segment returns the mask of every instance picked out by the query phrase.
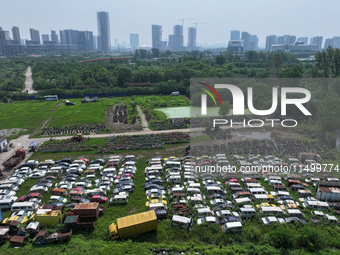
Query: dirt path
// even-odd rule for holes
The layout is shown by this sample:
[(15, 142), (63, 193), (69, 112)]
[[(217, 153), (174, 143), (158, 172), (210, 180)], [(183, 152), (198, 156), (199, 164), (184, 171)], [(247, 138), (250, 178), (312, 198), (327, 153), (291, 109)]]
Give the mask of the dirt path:
[(28, 91), (28, 94), (32, 94), (37, 92), (33, 89), (33, 83), (31, 67), (29, 66), (27, 69), (25, 76), (26, 76), (25, 85), (25, 87), (24, 92)]
[(148, 123), (144, 113), (141, 109), (139, 105), (137, 105), (137, 109), (141, 119), (142, 123), (143, 131), (151, 131), (148, 127)]

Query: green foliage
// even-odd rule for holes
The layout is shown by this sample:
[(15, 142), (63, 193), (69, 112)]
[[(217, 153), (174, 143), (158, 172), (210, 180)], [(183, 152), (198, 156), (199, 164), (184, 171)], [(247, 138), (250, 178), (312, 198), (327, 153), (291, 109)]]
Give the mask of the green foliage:
[(290, 249), (294, 249), (296, 246), (296, 239), (293, 230), (285, 226), (279, 226), (274, 230), (270, 232), (268, 241), (270, 245), (274, 246), (275, 248)]
[(322, 130), (325, 132), (329, 131), (332, 132), (340, 128), (340, 118), (339, 120), (340, 112), (340, 98), (333, 95), (334, 96), (325, 97), (318, 106), (317, 111), (318, 122)]
[(220, 115), (224, 117), (227, 116), (232, 108), (231, 104), (228, 101), (224, 101), (222, 105), (219, 106), (219, 113), (218, 111), (219, 115)]

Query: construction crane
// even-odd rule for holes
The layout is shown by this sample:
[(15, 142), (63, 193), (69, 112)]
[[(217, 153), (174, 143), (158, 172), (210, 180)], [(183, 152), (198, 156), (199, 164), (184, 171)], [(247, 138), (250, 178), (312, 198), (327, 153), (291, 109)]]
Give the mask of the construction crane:
[(196, 25), (196, 32), (197, 30), (198, 24), (208, 24), (206, 23), (199, 23), (195, 22), (197, 23), (192, 23)]
[(187, 20), (195, 20), (193, 19), (187, 19), (181, 18), (183, 19), (179, 19), (179, 21), (182, 21), (182, 26), (184, 29), (184, 21)]

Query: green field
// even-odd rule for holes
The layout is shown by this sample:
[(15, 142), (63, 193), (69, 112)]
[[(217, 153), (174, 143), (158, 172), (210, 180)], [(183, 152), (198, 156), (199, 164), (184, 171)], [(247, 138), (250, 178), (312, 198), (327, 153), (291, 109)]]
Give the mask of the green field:
[(54, 101), (16, 101), (6, 104), (0, 103), (0, 129), (21, 128), (26, 129), (31, 128), (24, 133), (33, 133), (38, 129), (43, 127), (57, 127), (88, 124), (106, 124), (105, 113), (106, 109), (118, 103), (122, 103), (128, 106), (128, 120), (131, 121), (132, 117), (139, 117), (137, 110), (131, 107), (131, 98), (135, 103), (140, 105), (142, 109), (149, 108), (151, 112), (157, 120), (163, 120), (167, 117), (161, 112), (153, 109), (167, 106), (172, 107), (177, 105), (186, 106), (189, 104), (189, 100), (183, 96), (176, 97), (166, 96), (136, 96), (134, 97), (100, 98), (99, 102), (82, 104), (80, 99), (68, 99), (76, 104), (73, 106), (66, 106), (62, 100)]

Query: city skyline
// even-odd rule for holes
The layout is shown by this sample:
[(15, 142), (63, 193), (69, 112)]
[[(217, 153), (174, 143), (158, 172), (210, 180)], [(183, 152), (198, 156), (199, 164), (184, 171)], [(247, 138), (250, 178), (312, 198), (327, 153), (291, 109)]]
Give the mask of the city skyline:
[[(21, 39), (30, 39), (29, 28), (33, 28), (40, 31), (40, 34), (50, 34), (51, 30), (64, 30), (68, 29), (97, 31), (96, 12), (103, 11), (110, 13), (111, 41), (112, 46), (115, 38), (120, 42), (129, 43), (129, 33), (138, 33), (140, 44), (151, 44), (151, 24), (160, 24), (163, 29), (163, 40), (168, 40), (167, 36), (173, 33), (173, 26), (182, 24), (179, 19), (195, 19), (184, 21), (184, 46), (188, 41), (188, 28), (193, 26), (194, 22), (205, 22), (206, 24), (197, 26), (197, 44), (227, 44), (230, 39), (230, 30), (246, 31), (259, 37), (259, 46), (265, 47), (266, 36), (272, 34), (280, 35), (293, 34), (299, 37), (307, 37), (322, 36), (327, 39), (337, 35), (337, 26), (333, 19), (336, 15), (336, 7), (340, 7), (340, 3), (333, 0), (328, 0), (327, 4), (317, 1), (297, 1), (288, 0), (278, 9), (278, 2), (269, 0), (255, 1), (246, 0), (241, 3), (221, 0), (215, 0), (211, 2), (189, 0), (184, 3), (176, 0), (169, 2), (161, 2), (154, 0), (143, 2), (131, 0), (125, 1), (119, 1), (114, 3), (101, 1), (95, 3), (87, 0), (82, 1), (76, 0), (69, 2), (63, 0), (49, 3), (48, 7), (42, 0), (37, 0), (33, 2), (20, 2), (20, 8), (17, 8), (19, 1), (14, 1), (2, 3), (2, 7), (7, 10), (0, 16), (0, 25), (5, 30), (9, 31), (13, 26), (20, 27)], [(230, 6), (234, 9), (243, 11), (229, 12), (225, 15)]]

